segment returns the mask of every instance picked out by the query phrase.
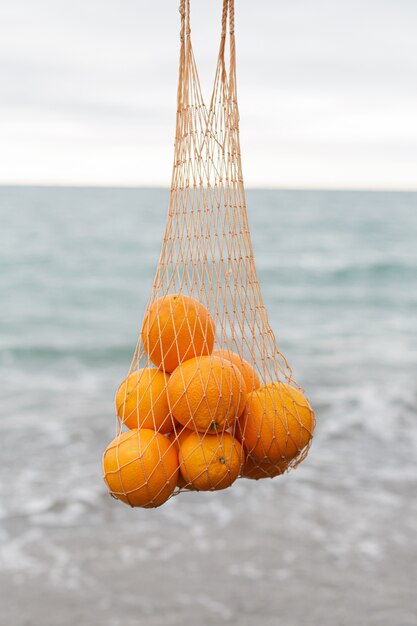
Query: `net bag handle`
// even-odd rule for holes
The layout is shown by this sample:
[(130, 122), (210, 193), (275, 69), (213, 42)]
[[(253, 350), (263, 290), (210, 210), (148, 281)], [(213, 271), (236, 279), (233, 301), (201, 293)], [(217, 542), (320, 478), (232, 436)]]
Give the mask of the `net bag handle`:
[[(234, 0), (223, 0), (220, 47), (218, 57), (218, 63), (221, 68), (221, 84), (227, 99), (231, 99), (235, 93), (236, 85), (236, 56), (234, 26)], [(181, 23), (180, 36), (180, 60), (177, 103), (178, 113), (187, 108), (189, 103), (188, 94), (188, 80), (192, 56), (191, 32), (190, 19), (190, 0), (180, 0), (179, 9)], [(229, 45), (230, 53), (229, 76), (227, 76), (225, 57), (225, 52), (227, 32), (227, 23), (229, 23), (229, 33), (230, 41)], [(211, 101), (213, 101), (214, 87)]]
[(222, 64), (222, 81), (224, 85), (227, 85), (227, 78), (225, 62), (225, 46), (227, 31), (227, 17), (229, 17), (229, 47), (230, 51), (229, 74), (229, 90), (228, 95), (229, 99), (232, 98), (235, 90), (236, 78), (236, 57), (234, 23), (235, 16), (234, 9), (234, 0), (223, 0), (222, 23), (222, 27), (221, 40), (219, 54), (219, 59)]

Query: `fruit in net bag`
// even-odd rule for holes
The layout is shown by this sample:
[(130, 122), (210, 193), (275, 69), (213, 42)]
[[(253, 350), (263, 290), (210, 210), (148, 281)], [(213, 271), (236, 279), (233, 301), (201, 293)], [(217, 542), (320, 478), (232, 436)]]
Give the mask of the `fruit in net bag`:
[(103, 467), (104, 479), (112, 496), (134, 507), (139, 507), (151, 508), (159, 506), (165, 502), (173, 492), (177, 484), (178, 474), (178, 454), (175, 448), (168, 439), (161, 434), (149, 429), (133, 429), (116, 437), (109, 445), (103, 455)]
[(191, 434), (180, 447), (179, 461), (181, 474), (186, 482), (191, 484), (194, 489), (203, 491), (212, 490), (221, 490), (231, 486), (238, 476), (245, 458), (244, 451), (240, 443), (227, 432), (221, 435), (211, 434), (202, 435), (198, 433)]
[(214, 345), (215, 333), (214, 321), (209, 311), (198, 301), (182, 294), (173, 294), (162, 297), (152, 304), (144, 320), (141, 333), (142, 340), (144, 348), (151, 361), (158, 367), (168, 372), (172, 372), (179, 364), (194, 357), (211, 354)]
[(231, 428), (245, 408), (246, 390), (246, 384), (238, 368), (229, 361), (217, 356), (190, 359), (178, 366), (171, 375), (168, 384), (168, 397), (172, 413), (176, 420), (184, 426), (202, 432), (210, 432)]
[(150, 428), (162, 433), (170, 433), (173, 428), (173, 421), (168, 404), (167, 387), (169, 375), (155, 368), (145, 367), (133, 372), (122, 382), (117, 391), (115, 401), (117, 414), (128, 428)]
[(275, 463), (285, 459), (290, 460), (299, 454), (308, 444), (312, 436), (314, 428), (314, 414), (305, 396), (298, 390), (285, 383), (275, 382), (263, 386), (248, 395), (246, 409), (239, 421), (239, 437), (249, 454), (256, 460)]

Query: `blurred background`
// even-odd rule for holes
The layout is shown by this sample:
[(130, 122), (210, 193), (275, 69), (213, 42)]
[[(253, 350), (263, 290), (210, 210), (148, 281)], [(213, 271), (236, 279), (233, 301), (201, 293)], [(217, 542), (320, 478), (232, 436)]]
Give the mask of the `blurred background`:
[[(235, 1), (242, 150), (249, 219), (262, 293), (278, 343), (316, 410), (318, 425), (310, 456), (297, 470), (272, 480), (241, 480), (226, 492), (181, 495), (155, 511), (133, 510), (109, 498), (101, 476), (101, 453), (115, 433), (114, 391), (127, 373), (153, 279), (163, 235), (173, 155), (179, 24), (176, 0), (154, 2), (19, 0), (0, 5), (0, 380), (1, 398), (0, 596), (2, 620), (9, 626), (91, 626), (253, 624), (296, 626), (416, 626), (417, 500), (417, 38), (417, 4), (412, 0)], [(219, 38), (220, 1), (191, 0), (193, 43), (207, 100), (213, 78)]]

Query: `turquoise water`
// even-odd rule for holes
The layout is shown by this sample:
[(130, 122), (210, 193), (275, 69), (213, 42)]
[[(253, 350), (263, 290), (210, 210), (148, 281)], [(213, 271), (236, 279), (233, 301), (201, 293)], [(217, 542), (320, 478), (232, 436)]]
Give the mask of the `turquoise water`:
[[(3, 522), (0, 574), (8, 593), (27, 580), (43, 578), (65, 595), (68, 581), (81, 588), (90, 583), (90, 598), (99, 593), (92, 581), (102, 577), (93, 564), (99, 554), (113, 563), (112, 576), (119, 576), (108, 535), (122, 527), (132, 542), (143, 542), (152, 518), (152, 534), (163, 547), (168, 525), (180, 538), (187, 527), (201, 528), (196, 542), (210, 539), (214, 526), (227, 534), (248, 506), (251, 512), (245, 527), (236, 532), (242, 538), (254, 528), (272, 529), (280, 511), (286, 510), (277, 544), (288, 541), (294, 528), (312, 539), (303, 548), (314, 562), (317, 549), (327, 564), (320, 579), (320, 561), (317, 567), (317, 586), (310, 589), (320, 598), (333, 559), (351, 569), (384, 568), (381, 585), (388, 588), (386, 615), (381, 612), (378, 624), (416, 624), (404, 614), (400, 623), (388, 612), (398, 597), (411, 616), (415, 601), (409, 582), (417, 555), (417, 542), (410, 519), (416, 520), (417, 450), (417, 193), (250, 191), (247, 195), (250, 226), (262, 292), (279, 345), (317, 410), (317, 434), (308, 460), (287, 478), (259, 483), (242, 481), (229, 492), (175, 498), (156, 513), (134, 512), (107, 498), (100, 476), (100, 454), (114, 433), (113, 394), (128, 369), (159, 256), (168, 198), (167, 190), (141, 189), (4, 188), (0, 189), (0, 273), (1, 320), (0, 355), (2, 408), (0, 426), (2, 440), (0, 516)], [(266, 566), (272, 546), (267, 544), (262, 562), (257, 562), (261, 547), (244, 557), (267, 586)], [(91, 528), (88, 557), (70, 555), (85, 528)], [(152, 568), (151, 558), (133, 557), (122, 567)], [(339, 572), (340, 586), (334, 588), (333, 600), (346, 583), (347, 573)], [(223, 547), (222, 551), (231, 568), (237, 556)], [(126, 597), (133, 598), (137, 588), (134, 582), (124, 590)], [(283, 592), (281, 607), (290, 606), (291, 597)], [(377, 592), (368, 599), (371, 607), (379, 603)], [(305, 585), (312, 572), (298, 572)], [(353, 599), (361, 605), (360, 583)], [(211, 608), (201, 609), (210, 624)], [(11, 612), (13, 623), (26, 623)], [(323, 607), (320, 624), (327, 624), (326, 615)], [(221, 596), (221, 589), (213, 587), (212, 596)], [(290, 611), (285, 624), (292, 624)]]

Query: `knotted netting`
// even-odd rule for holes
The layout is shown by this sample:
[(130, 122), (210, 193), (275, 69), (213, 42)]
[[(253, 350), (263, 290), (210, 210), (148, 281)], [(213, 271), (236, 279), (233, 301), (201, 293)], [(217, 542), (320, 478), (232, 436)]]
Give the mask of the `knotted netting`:
[[(180, 59), (174, 161), (168, 213), (160, 258), (129, 374), (116, 393), (117, 433), (103, 456), (104, 478), (112, 495), (133, 506), (155, 507), (184, 490), (215, 490), (227, 488), (239, 477), (258, 479), (280, 475), (299, 464), (305, 457), (310, 446), (315, 423), (314, 413), (292, 374), (292, 370), (278, 349), (261, 296), (254, 260), (246, 208), (239, 138), (239, 117), (236, 86), (236, 61), (233, 0), (223, 0), (220, 44), (213, 88), (209, 107), (204, 102), (191, 41), (190, 0), (181, 0)], [(229, 58), (226, 64), (227, 31), (229, 44)]]

